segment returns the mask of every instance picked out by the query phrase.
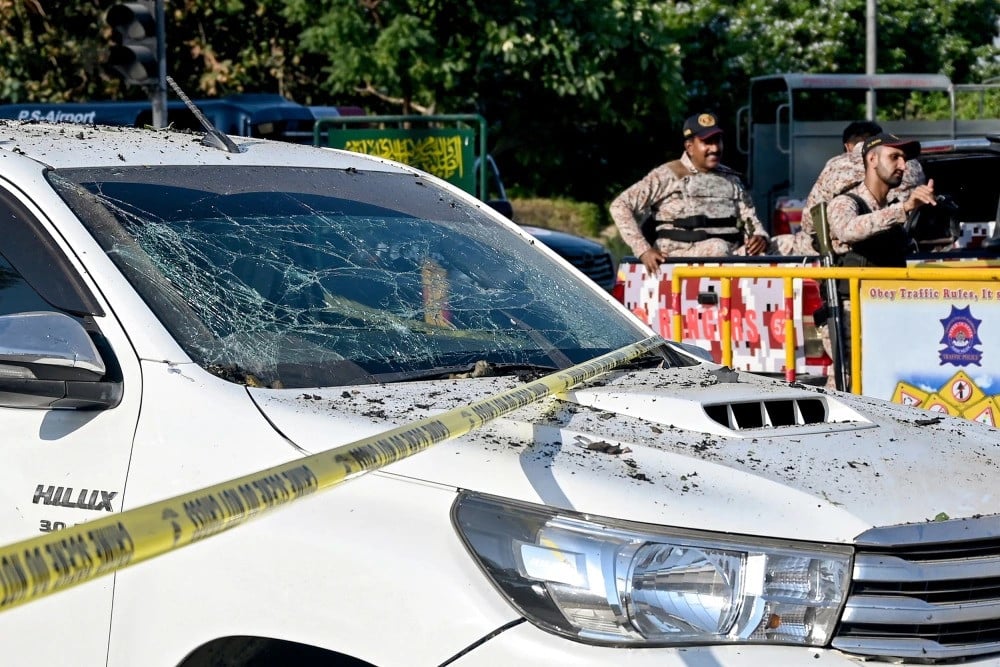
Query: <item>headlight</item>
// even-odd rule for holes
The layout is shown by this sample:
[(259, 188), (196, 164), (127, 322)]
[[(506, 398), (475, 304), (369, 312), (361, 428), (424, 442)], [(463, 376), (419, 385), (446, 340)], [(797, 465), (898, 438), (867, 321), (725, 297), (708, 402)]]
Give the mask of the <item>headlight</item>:
[(466, 545), (497, 588), (528, 620), (547, 630), (592, 643), (643, 646), (735, 642), (763, 642), (812, 645), (826, 645), (835, 626), (847, 592), (852, 549), (839, 545), (798, 543), (666, 528), (578, 514), (471, 493), (462, 493), (453, 508), (454, 522)]

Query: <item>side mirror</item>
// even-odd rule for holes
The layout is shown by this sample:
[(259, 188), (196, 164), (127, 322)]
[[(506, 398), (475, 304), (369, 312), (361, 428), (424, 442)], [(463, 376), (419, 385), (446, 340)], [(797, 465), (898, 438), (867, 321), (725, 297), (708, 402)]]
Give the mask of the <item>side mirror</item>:
[(104, 409), (116, 406), (120, 402), (122, 394), (121, 383), (102, 381), (106, 373), (106, 366), (91, 338), (79, 322), (64, 314), (52, 312), (28, 312), (0, 316), (0, 406), (22, 408)]
[(509, 219), (513, 219), (513, 210), (511, 202), (505, 199), (499, 200), (490, 200), (486, 202), (489, 206)]

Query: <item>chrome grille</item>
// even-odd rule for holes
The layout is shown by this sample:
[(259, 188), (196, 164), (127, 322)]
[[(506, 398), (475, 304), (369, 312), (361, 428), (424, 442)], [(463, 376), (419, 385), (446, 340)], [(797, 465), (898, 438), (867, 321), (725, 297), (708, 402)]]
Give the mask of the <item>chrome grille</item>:
[(1000, 515), (957, 521), (932, 522), (870, 531), (859, 538), (850, 594), (832, 644), (841, 651), (889, 661), (903, 659), (920, 664), (958, 662), (969, 657), (1000, 653)]
[(597, 253), (584, 252), (582, 253), (562, 251), (563, 257), (592, 280), (604, 288), (609, 290), (614, 286), (616, 275), (612, 257), (609, 252)]

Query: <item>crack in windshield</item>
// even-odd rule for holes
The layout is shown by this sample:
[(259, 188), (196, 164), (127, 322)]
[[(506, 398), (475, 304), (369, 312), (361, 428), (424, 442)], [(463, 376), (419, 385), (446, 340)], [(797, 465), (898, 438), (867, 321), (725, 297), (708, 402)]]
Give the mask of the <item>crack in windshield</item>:
[(470, 369), (479, 361), (501, 368), (564, 368), (640, 339), (642, 332), (581, 283), (581, 279), (537, 252), (531, 242), (412, 175), (282, 167), (184, 167), (81, 169), (50, 174), (49, 179), (192, 359), (222, 378), (254, 386), (298, 388), (441, 376)]

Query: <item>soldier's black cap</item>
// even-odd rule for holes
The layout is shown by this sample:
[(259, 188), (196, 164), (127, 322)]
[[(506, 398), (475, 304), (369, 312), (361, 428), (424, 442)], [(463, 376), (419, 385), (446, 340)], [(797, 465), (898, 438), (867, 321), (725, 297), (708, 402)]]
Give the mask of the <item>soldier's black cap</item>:
[(722, 128), (719, 127), (717, 118), (714, 114), (708, 113), (700, 113), (692, 116), (686, 119), (683, 126), (683, 136), (684, 140), (690, 139), (696, 137), (704, 139), (723, 132)]
[(862, 155), (865, 156), (871, 150), (879, 146), (887, 146), (897, 148), (903, 151), (906, 160), (910, 160), (915, 158), (920, 154), (921, 146), (919, 142), (915, 140), (909, 140), (903, 139), (891, 133), (883, 132), (870, 137), (864, 141), (862, 149)]

